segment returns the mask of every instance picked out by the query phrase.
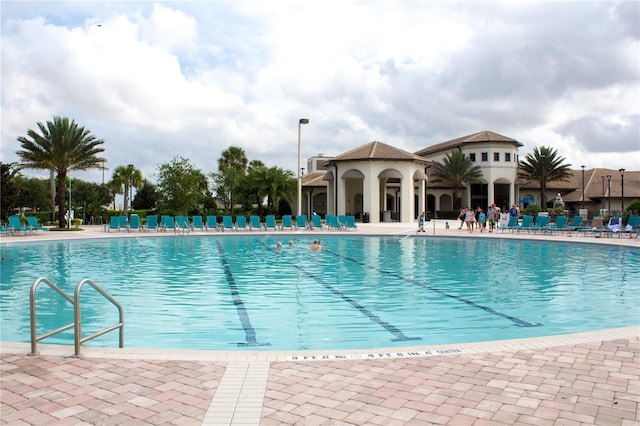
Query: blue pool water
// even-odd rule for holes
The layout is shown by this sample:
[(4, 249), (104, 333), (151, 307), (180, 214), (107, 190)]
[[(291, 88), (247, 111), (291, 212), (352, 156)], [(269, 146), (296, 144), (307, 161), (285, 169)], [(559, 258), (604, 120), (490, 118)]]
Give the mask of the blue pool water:
[[(613, 246), (499, 239), (405, 238), (320, 234), (324, 249), (316, 253), (307, 247), (317, 235), (257, 235), (245, 236), (196, 236), (125, 238), (20, 243), (2, 246), (0, 306), (1, 340), (29, 342), (29, 288), (37, 277), (47, 277), (72, 296), (78, 281), (89, 277), (125, 306), (125, 347), (236, 350), (356, 349), (445, 344), (542, 336), (620, 327), (640, 324), (640, 250)], [(69, 303), (43, 284), (37, 291), (38, 335), (71, 322), (74, 314)], [(118, 322), (117, 311), (90, 287), (85, 286), (80, 296), (83, 309), (83, 336)], [(112, 332), (84, 345), (117, 347), (118, 332)], [(73, 332), (69, 331), (41, 342), (73, 345)], [(283, 250), (274, 250), (279, 237), (285, 244)], [(286, 246), (288, 238), (294, 239), (295, 247)]]

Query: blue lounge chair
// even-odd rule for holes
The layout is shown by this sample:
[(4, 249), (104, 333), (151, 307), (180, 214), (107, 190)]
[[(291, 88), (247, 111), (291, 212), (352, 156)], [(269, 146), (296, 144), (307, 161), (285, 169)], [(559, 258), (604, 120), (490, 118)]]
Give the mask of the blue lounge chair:
[(262, 230), (264, 229), (259, 216), (255, 215), (251, 215), (250, 218), (250, 230)]
[(306, 215), (297, 215), (296, 218), (296, 229), (306, 229), (307, 227), (307, 219)]
[(265, 231), (272, 230), (274, 231), (277, 230), (277, 226), (276, 222), (275, 215), (267, 215), (265, 219)]
[(142, 229), (140, 225), (140, 220), (139, 215), (135, 214), (132, 214), (130, 218), (129, 224), (128, 231), (136, 230), (140, 232)]
[(235, 223), (236, 231), (239, 231), (240, 229), (245, 230), (247, 229), (247, 221), (245, 216), (241, 215), (240, 216), (236, 216), (236, 221)]
[(217, 220), (217, 216), (213, 215), (208, 215), (206, 221), (206, 225), (207, 231), (210, 230), (220, 231), (220, 224), (218, 224)]
[(327, 214), (325, 218), (325, 222), (329, 230), (341, 230), (342, 228), (338, 221), (338, 217), (334, 215), (330, 214)]
[(640, 216), (636, 215), (629, 216), (629, 217), (626, 226), (622, 228), (618, 235), (619, 237), (623, 234), (628, 234), (631, 239), (632, 234), (636, 232), (636, 239), (640, 230)]
[(550, 219), (548, 215), (538, 215), (536, 218), (535, 224), (530, 227), (530, 231), (534, 233), (538, 233), (542, 234), (542, 233), (546, 232), (547, 227)]
[(112, 230), (119, 231), (120, 229), (120, 220), (119, 216), (112, 216), (111, 215), (109, 224), (107, 228), (107, 232), (109, 232)]
[(316, 229), (324, 229), (322, 222), (322, 220), (320, 216), (316, 214), (313, 214), (311, 218), (312, 220), (311, 225), (311, 229), (315, 230)]
[(232, 216), (228, 215), (224, 215), (222, 219), (222, 226), (220, 229), (221, 231), (228, 230), (233, 230), (234, 228), (233, 220)]
[(202, 216), (197, 215), (192, 217), (192, 229), (195, 231), (205, 232), (205, 229)]
[(578, 215), (577, 215), (572, 218), (572, 219), (571, 223), (565, 226), (565, 231), (569, 233), (569, 237), (571, 234), (571, 232), (577, 232), (577, 230), (581, 227), (582, 223), (582, 216)]
[(585, 237), (591, 232), (591, 236), (600, 237), (604, 231), (604, 221), (603, 217), (597, 216), (592, 219), (591, 225), (587, 226), (581, 226), (577, 231), (578, 234), (582, 233)]
[(148, 230), (152, 230), (159, 231), (157, 219), (157, 215), (148, 215), (146, 218), (146, 224), (144, 230), (146, 231)]
[(182, 232), (183, 234), (187, 234), (191, 231), (191, 227), (187, 216), (178, 215), (175, 219), (175, 232), (178, 233)]
[(347, 215), (346, 218), (346, 225), (345, 229), (354, 230), (358, 229), (357, 228), (357, 226), (355, 222), (355, 216), (351, 215)]
[(558, 232), (562, 233), (566, 230), (567, 216), (557, 216), (555, 219), (555, 223), (547, 227), (547, 232), (553, 234), (553, 232)]
[(532, 226), (533, 216), (529, 215), (523, 215), (522, 223), (515, 226), (513, 229), (519, 233), (521, 231), (525, 231), (530, 232), (531, 226)]
[(121, 215), (123, 216), (119, 216), (119, 230), (123, 232), (128, 232), (128, 220), (127, 216)]
[(32, 228), (32, 230), (37, 231), (47, 231), (50, 229), (40, 226), (35, 216), (27, 216), (27, 222), (28, 226)]
[(169, 230), (173, 230), (175, 232), (176, 227), (175, 226), (175, 221), (173, 216), (167, 215), (162, 215), (161, 218), (161, 226), (163, 231)]
[(293, 230), (292, 217), (291, 215), (283, 215), (282, 219), (282, 223), (281, 228), (283, 230), (286, 228)]
[(25, 235), (33, 232), (32, 228), (28, 226), (22, 224), (21, 221), (20, 216), (16, 215), (11, 215), (13, 216), (9, 216), (9, 228), (11, 234), (20, 234)]
[(509, 218), (508, 222), (506, 226), (502, 226), (499, 228), (501, 231), (503, 233), (507, 231), (513, 232), (518, 223), (518, 219), (517, 216), (509, 216)]
[(340, 229), (345, 229), (346, 227), (346, 215), (339, 215), (337, 216), (338, 220), (338, 223), (340, 227)]

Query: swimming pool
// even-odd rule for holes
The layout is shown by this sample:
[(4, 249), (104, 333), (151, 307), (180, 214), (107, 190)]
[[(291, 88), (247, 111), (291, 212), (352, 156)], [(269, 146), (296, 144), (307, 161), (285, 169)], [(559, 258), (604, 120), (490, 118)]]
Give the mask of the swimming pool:
[[(125, 310), (125, 347), (182, 349), (249, 350), (357, 349), (445, 344), (543, 336), (637, 325), (640, 321), (640, 250), (623, 247), (523, 240), (442, 238), (407, 238), (320, 234), (324, 249), (318, 252), (307, 249), (316, 235), (259, 235), (241, 236), (198, 236), (123, 238), (21, 243), (2, 246), (0, 293), (1, 340), (29, 342), (29, 289), (35, 278), (46, 276), (71, 296), (78, 281), (89, 277), (120, 301)], [(38, 289), (38, 334), (71, 322), (73, 311), (69, 304), (44, 285)], [(117, 322), (117, 311), (89, 287), (81, 293), (84, 336)], [(117, 332), (102, 336), (84, 345), (117, 347)], [(41, 342), (73, 345), (73, 332), (66, 332)], [(296, 245), (275, 250), (277, 241), (292, 238)]]

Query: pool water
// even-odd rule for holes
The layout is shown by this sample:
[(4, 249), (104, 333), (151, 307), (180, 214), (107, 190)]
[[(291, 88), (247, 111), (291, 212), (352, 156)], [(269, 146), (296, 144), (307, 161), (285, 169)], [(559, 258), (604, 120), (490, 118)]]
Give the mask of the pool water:
[[(122, 303), (125, 313), (125, 347), (224, 350), (297, 350), (356, 349), (446, 344), (531, 337), (598, 330), (640, 324), (640, 250), (614, 246), (484, 238), (407, 238), (316, 234), (312, 235), (193, 236), (126, 238), (19, 243), (2, 246), (0, 306), (1, 340), (29, 342), (29, 288), (37, 277), (46, 277), (72, 296), (78, 281), (90, 278)], [(37, 291), (38, 335), (73, 321), (73, 310), (70, 304), (44, 284)], [(83, 336), (118, 322), (117, 310), (88, 285), (81, 292)], [(84, 345), (118, 347), (118, 332), (111, 332)], [(73, 345), (72, 329), (41, 342)], [(310, 251), (308, 245), (320, 235), (324, 250)], [(279, 239), (285, 243), (281, 250), (275, 250)], [(285, 244), (292, 237), (294, 248)]]

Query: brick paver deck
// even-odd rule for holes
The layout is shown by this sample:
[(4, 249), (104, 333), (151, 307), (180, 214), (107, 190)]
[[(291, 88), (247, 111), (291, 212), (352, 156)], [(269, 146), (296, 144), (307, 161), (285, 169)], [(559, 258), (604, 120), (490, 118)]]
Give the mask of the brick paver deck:
[(284, 360), (282, 354), (225, 354), (229, 361), (211, 360), (205, 355), (164, 354), (165, 358), (199, 357), (203, 360), (136, 359), (136, 353), (122, 353), (114, 349), (114, 358), (94, 357), (91, 351), (83, 358), (55, 355), (27, 355), (26, 344), (21, 354), (10, 348), (2, 348), (0, 367), (0, 417), (3, 425), (85, 424), (89, 425), (254, 425), (406, 425), (513, 425), (640, 425), (640, 340), (636, 326), (620, 330), (629, 337), (527, 348), (527, 344), (512, 343), (515, 349), (487, 348), (474, 352), (473, 345), (460, 353), (431, 356), (401, 356), (379, 359), (354, 359), (322, 361)]

